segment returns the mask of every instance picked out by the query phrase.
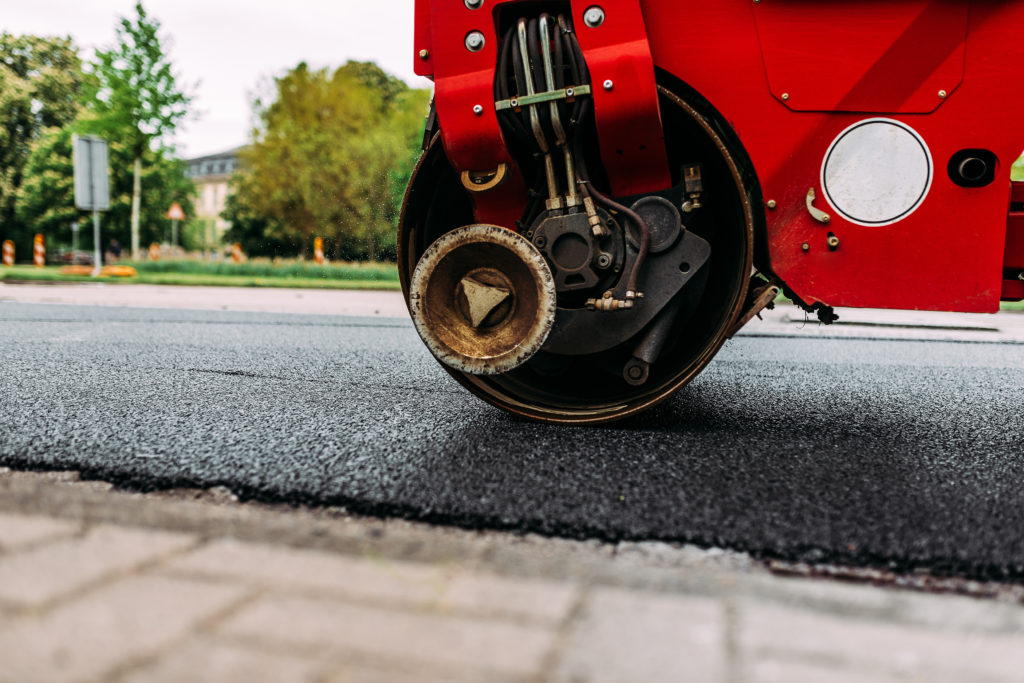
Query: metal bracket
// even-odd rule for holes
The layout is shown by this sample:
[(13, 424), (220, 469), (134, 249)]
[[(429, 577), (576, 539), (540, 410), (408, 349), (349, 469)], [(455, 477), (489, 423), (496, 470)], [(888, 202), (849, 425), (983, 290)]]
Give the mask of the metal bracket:
[(577, 96), (587, 95), (591, 94), (591, 85), (581, 85), (568, 87), (564, 89), (549, 91), (502, 100), (495, 102), (495, 111), (501, 111), (511, 109), (517, 110), (524, 106), (560, 100), (564, 99), (570, 101)]
[(817, 221), (823, 224), (828, 224), (831, 222), (831, 218), (829, 214), (815, 207), (813, 204), (816, 199), (816, 193), (813, 187), (808, 190), (806, 197), (806, 207), (811, 216)]

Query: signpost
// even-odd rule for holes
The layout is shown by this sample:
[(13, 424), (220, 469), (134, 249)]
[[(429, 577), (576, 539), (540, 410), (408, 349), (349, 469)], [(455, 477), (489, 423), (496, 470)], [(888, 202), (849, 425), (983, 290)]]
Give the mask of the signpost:
[(94, 244), (95, 251), (93, 277), (98, 276), (102, 267), (102, 250), (100, 232), (99, 212), (109, 210), (110, 206), (108, 169), (108, 153), (107, 142), (101, 138), (93, 136), (82, 136), (74, 135), (73, 140), (74, 182), (76, 208), (93, 212)]
[(173, 202), (166, 214), (166, 218), (170, 219), (172, 223), (172, 236), (171, 245), (175, 247), (177, 246), (178, 238), (178, 222), (185, 219), (185, 214), (179, 203)]

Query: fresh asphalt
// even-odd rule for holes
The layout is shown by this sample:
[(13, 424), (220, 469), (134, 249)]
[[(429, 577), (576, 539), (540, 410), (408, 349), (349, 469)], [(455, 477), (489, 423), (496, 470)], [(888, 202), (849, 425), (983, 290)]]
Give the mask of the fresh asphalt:
[(704, 373), (667, 404), (622, 424), (588, 428), (538, 425), (504, 414), (469, 395), (434, 363), (405, 319), (4, 303), (0, 305), (0, 466), (74, 470), (136, 488), (225, 485), (244, 497), (344, 506), (356, 512), (409, 517), (473, 527), (504, 528), (580, 538), (677, 540), (749, 551), (755, 556), (916, 569), (980, 578), (1024, 580), (1024, 342), (969, 342), (811, 334), (757, 335), (757, 330), (732, 339)]

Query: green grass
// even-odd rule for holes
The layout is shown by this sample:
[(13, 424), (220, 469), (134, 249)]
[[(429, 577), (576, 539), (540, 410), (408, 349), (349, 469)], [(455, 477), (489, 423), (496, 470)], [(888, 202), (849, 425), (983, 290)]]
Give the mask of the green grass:
[[(400, 288), (396, 267), (383, 264), (362, 264), (317, 266), (301, 267), (306, 264), (290, 264), (280, 267), (283, 272), (279, 274), (276, 267), (269, 264), (230, 264), (178, 262), (189, 267), (179, 270), (173, 269), (174, 262), (143, 262), (135, 265), (138, 275), (130, 278), (104, 277), (102, 281), (114, 284), (148, 284), (204, 286), (277, 287), (320, 289), (362, 289), (395, 290)], [(66, 275), (59, 273), (57, 267), (36, 268), (31, 266), (16, 266), (9, 268), (0, 268), (0, 280), (51, 282), (89, 282), (95, 279), (87, 276)], [(324, 268), (322, 273), (315, 268)], [(207, 268), (194, 266), (212, 266)]]

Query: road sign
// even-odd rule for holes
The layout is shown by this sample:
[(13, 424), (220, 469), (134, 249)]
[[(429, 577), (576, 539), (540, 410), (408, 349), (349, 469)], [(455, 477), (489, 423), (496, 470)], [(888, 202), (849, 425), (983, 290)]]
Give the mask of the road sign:
[(167, 218), (173, 221), (177, 221), (184, 220), (186, 216), (182, 208), (179, 203), (173, 202), (166, 214), (166, 218)]
[(94, 136), (82, 136), (74, 135), (73, 141), (74, 177), (75, 203), (78, 209), (93, 211), (105, 211), (110, 209), (107, 141)]

